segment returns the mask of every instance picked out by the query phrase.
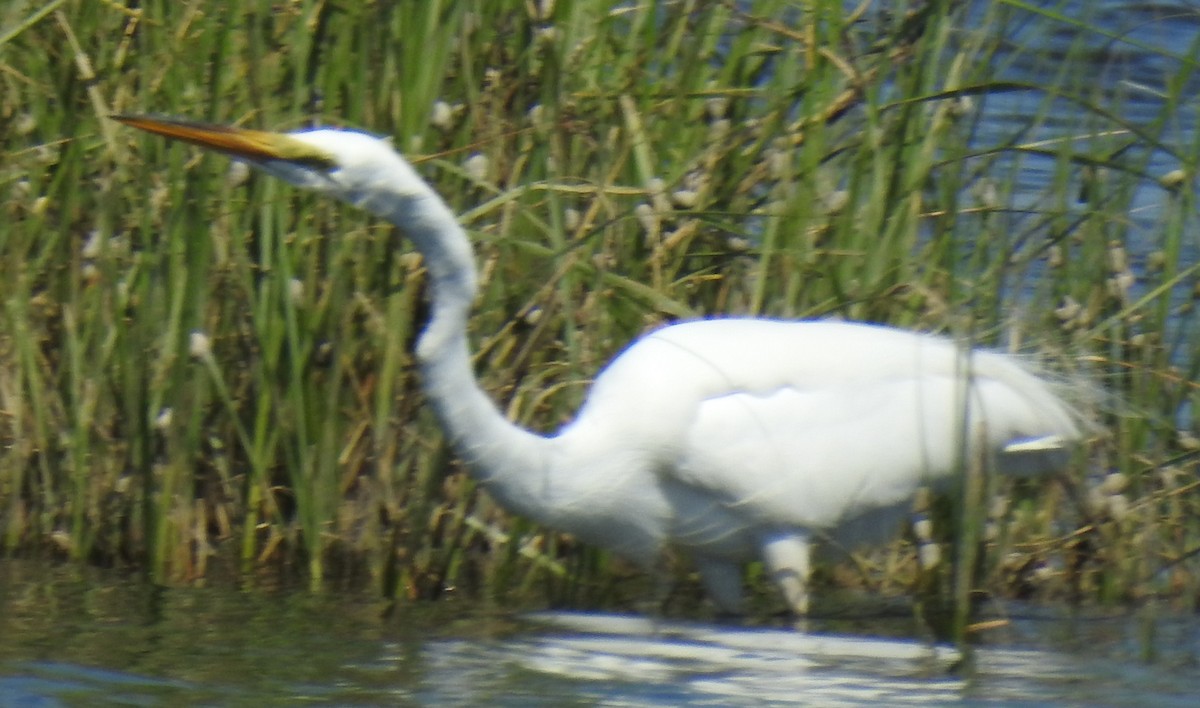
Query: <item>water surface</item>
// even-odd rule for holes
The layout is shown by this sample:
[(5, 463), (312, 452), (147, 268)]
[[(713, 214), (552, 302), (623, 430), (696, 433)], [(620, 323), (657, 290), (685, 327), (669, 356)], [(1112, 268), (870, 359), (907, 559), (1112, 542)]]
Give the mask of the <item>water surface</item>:
[(0, 706), (119, 705), (620, 705), (881, 705), (981, 704), (1200, 705), (1200, 624), (1194, 616), (1142, 610), (1114, 612), (996, 606), (1009, 623), (984, 635), (980, 647), (965, 658), (954, 648), (894, 637), (895, 623), (858, 622), (853, 636), (842, 633), (837, 622), (813, 619), (806, 632), (593, 613), (511, 613), (463, 602), (421, 603), (385, 616), (381, 603), (296, 592), (202, 588), (162, 589), (132, 578), (94, 570), (0, 560)]

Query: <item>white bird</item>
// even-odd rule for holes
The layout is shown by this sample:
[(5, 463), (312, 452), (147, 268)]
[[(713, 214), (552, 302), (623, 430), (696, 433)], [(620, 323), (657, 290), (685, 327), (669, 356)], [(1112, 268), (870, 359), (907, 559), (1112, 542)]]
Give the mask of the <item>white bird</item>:
[(316, 129), (283, 134), (138, 116), (113, 116), (129, 126), (218, 150), (300, 187), (335, 197), (394, 223), (423, 256), (431, 284), (431, 316), (416, 345), (425, 390), (455, 448), (480, 484), (508, 510), (651, 567), (669, 546), (690, 554), (712, 599), (721, 610), (736, 614), (742, 605), (742, 564), (760, 558), (795, 613), (807, 613), (810, 549), (815, 540), (830, 539), (845, 547), (894, 535), (918, 488), (946, 480), (982, 454), (1000, 471), (1018, 474), (1042, 473), (1061, 467), (1083, 432), (1079, 416), (1048, 385), (1008, 355), (963, 347), (949, 338), (868, 324), (747, 318), (708, 319), (667, 326), (636, 340), (600, 374), (575, 420), (551, 436), (532, 432), (507, 421), (473, 377), (466, 323), (478, 288), (472, 244), (446, 203), (385, 140), (352, 130)]

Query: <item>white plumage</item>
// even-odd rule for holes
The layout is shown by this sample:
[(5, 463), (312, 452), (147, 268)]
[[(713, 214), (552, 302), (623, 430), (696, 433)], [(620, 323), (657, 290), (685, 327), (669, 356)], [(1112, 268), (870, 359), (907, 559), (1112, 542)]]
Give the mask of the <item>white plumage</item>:
[(551, 437), (535, 434), (508, 423), (473, 378), (465, 326), (477, 285), (471, 244), (445, 204), (387, 142), (355, 131), (319, 130), (280, 134), (137, 117), (118, 117), (130, 125), (226, 152), (295, 184), (339, 198), (396, 223), (423, 255), (432, 281), (432, 316), (416, 347), (427, 393), (453, 443), (484, 487), (509, 510), (651, 566), (669, 544), (692, 554), (712, 598), (725, 611), (739, 610), (742, 563), (762, 558), (795, 612), (806, 613), (810, 545), (823, 536), (846, 545), (888, 537), (919, 487), (946, 479), (963, 468), (964, 461), (984, 454), (1001, 472), (1041, 473), (1061, 466), (1082, 432), (1075, 412), (1015, 359), (998, 353), (965, 349), (947, 338), (879, 326), (840, 322), (713, 319), (668, 326), (636, 341), (599, 375), (576, 420)]

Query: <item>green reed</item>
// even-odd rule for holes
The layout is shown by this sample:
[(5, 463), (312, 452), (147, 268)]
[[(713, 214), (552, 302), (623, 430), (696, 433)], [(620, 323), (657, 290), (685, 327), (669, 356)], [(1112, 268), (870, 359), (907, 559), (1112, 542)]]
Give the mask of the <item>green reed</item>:
[[(1196, 63), (1183, 55), (1157, 120), (1134, 125), (1098, 86), (1072, 80), (1088, 67), (1087, 25), (1015, 2), (993, 3), (981, 28), (965, 28), (950, 2), (850, 17), (842, 2), (612, 3), (152, 3), (135, 10), (81, 0), (0, 11), (0, 130), (4, 320), (0, 343), (0, 523), (5, 553), (54, 555), (144, 569), (161, 582), (270, 572), (320, 585), (371, 583), (395, 599), (436, 597), (455, 588), (492, 597), (539, 594), (570, 603), (629, 603), (623, 564), (503, 513), (466, 478), (425, 407), (408, 349), (423, 319), (423, 270), (390, 229), (354, 211), (232, 168), (226, 160), (115, 128), (106, 112), (149, 112), (278, 129), (328, 122), (390, 135), (446, 197), (476, 239), (483, 289), (472, 326), (480, 378), (513, 420), (549, 432), (571, 417), (596, 371), (636, 334), (673, 319), (723, 313), (885, 321), (1039, 354), (1049, 369), (1093, 383), (1107, 394), (1088, 404), (1104, 427), (1070, 471), (1073, 489), (1001, 482), (1008, 505), (983, 504), (942, 531), (988, 551), (947, 546), (972, 572), (936, 570), (932, 584), (943, 597), (979, 588), (1117, 600), (1159, 592), (1195, 593), (1197, 571), (1186, 555), (1200, 545), (1191, 433), (1175, 431), (1178, 410), (1197, 401), (1200, 353), (1186, 290), (1196, 282), (1193, 174), (1198, 150), (1176, 123)], [(1037, 13), (1079, 31), (1080, 40), (1045, 87), (1000, 82), (994, 63), (1008, 28)], [(1038, 96), (1040, 108), (1025, 132), (998, 146), (972, 143), (978, 104), (1006, 91)], [(882, 591), (907, 587), (917, 573), (910, 542), (859, 559), (853, 579)], [(1159, 244), (1146, 264), (1128, 263), (1136, 190), (1161, 181)], [(1066, 103), (1082, 117), (1076, 135), (1037, 143), (1034, 129)], [(1013, 203), (1022, 169), (1053, 164), (1052, 186), (1031, 203)], [(1183, 176), (1154, 174), (1144, 146), (1172, 154)]]

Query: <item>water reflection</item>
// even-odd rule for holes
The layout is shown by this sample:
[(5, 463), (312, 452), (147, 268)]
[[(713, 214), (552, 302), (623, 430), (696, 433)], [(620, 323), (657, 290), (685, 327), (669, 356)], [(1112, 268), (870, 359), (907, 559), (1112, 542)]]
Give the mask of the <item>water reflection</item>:
[(517, 663), (524, 669), (546, 675), (623, 687), (625, 691), (641, 686), (657, 686), (669, 703), (711, 703), (715, 705), (760, 705), (764, 702), (798, 702), (825, 705), (844, 703), (929, 704), (959, 699), (966, 683), (952, 674), (961, 657), (956, 650), (911, 641), (803, 633), (789, 630), (739, 628), (594, 614), (542, 613), (528, 617), (552, 631), (520, 639)]
[(964, 660), (955, 650), (904, 640), (798, 633), (780, 630), (751, 630), (696, 624), (662, 622), (609, 615), (563, 613), (531, 616), (538, 628), (512, 637), (480, 641), (445, 640), (427, 643), (422, 650), (427, 682), (445, 689), (459, 676), (467, 677), (452, 695), (436, 695), (469, 704), (492, 703), (519, 705), (534, 701), (612, 705), (883, 705), (984, 704), (1195, 705), (1200, 697), (1194, 642), (1196, 619), (1172, 618), (1167, 624), (1183, 623), (1190, 631), (1177, 633), (1172, 649), (1191, 659), (1156, 664), (1129, 658), (1114, 639), (1138, 634), (1139, 616), (1078, 617), (1059, 613), (1055, 620), (1043, 614), (1014, 622), (1002, 638), (1036, 632), (1032, 644), (1052, 645), (1054, 635), (1069, 636), (1080, 651), (983, 645)]
[(1059, 608), (997, 607), (1009, 623), (983, 637), (982, 644), (964, 660), (953, 648), (872, 635), (893, 632), (887, 621), (857, 624), (854, 636), (840, 635), (832, 623), (813, 620), (810, 633), (589, 613), (514, 614), (469, 603), (427, 603), (408, 607), (386, 619), (378, 602), (297, 593), (185, 588), (167, 590), (87, 569), (53, 568), (0, 560), (0, 705), (262, 705), (303, 703), (315, 705), (797, 705), (1051, 703), (1122, 705), (1194, 705), (1200, 702), (1200, 623), (1194, 615), (1155, 614), (1149, 611), (1097, 613)]

